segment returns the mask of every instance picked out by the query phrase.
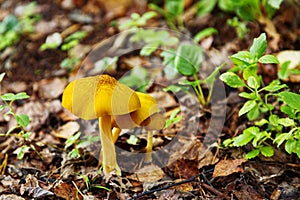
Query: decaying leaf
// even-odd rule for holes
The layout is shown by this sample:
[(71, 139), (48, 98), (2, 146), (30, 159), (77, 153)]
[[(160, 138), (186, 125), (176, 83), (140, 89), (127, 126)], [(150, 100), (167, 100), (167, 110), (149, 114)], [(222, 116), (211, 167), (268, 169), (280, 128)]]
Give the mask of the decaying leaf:
[(233, 173), (238, 172), (242, 172), (245, 170), (239, 166), (248, 160), (242, 159), (236, 159), (234, 160), (222, 160), (218, 163), (216, 165), (213, 173), (213, 177), (226, 176), (227, 176)]

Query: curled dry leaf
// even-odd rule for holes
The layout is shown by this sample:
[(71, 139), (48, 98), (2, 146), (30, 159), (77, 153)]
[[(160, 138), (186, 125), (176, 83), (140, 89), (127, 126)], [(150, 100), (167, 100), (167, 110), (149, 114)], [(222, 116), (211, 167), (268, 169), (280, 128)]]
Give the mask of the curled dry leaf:
[(241, 164), (247, 161), (248, 160), (242, 159), (236, 159), (234, 160), (222, 160), (218, 163), (216, 165), (213, 173), (213, 177), (226, 176), (227, 176), (236, 172), (242, 172), (245, 170), (241, 167), (240, 166)]

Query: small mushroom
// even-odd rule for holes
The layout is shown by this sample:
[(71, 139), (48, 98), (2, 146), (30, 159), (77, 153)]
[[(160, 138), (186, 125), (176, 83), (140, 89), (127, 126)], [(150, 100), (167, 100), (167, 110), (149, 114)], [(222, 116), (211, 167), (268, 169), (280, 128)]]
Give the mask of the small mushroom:
[(152, 146), (153, 135), (153, 131), (162, 129), (165, 124), (165, 120), (163, 116), (159, 111), (160, 111), (156, 101), (151, 95), (139, 92), (136, 92), (141, 104), (140, 108), (134, 111), (129, 114), (116, 116), (113, 123), (113, 141), (116, 141), (122, 128), (130, 129), (134, 127), (143, 127), (148, 131), (146, 151), (147, 153), (145, 160), (146, 162), (150, 162), (152, 158), (151, 156)]
[(86, 120), (98, 118), (99, 122), (100, 141), (101, 139), (103, 157), (102, 164), (105, 175), (109, 175), (114, 169), (117, 175), (121, 175), (121, 171), (117, 163), (115, 148), (112, 136), (112, 119), (119, 115), (124, 115), (132, 112), (140, 108), (140, 102), (137, 94), (131, 89), (125, 85), (122, 84), (112, 77), (108, 75), (98, 75), (100, 76), (87, 77), (75, 80), (68, 84), (64, 91), (62, 99), (62, 106), (70, 111), (77, 116)]

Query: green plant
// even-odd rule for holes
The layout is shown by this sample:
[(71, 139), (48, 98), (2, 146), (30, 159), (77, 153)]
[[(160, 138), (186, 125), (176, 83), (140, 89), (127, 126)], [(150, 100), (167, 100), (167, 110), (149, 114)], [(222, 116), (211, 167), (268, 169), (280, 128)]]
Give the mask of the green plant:
[[(185, 80), (179, 82), (178, 85), (172, 85), (165, 88), (164, 91), (168, 91), (177, 92), (181, 90), (187, 91), (187, 86), (191, 86), (196, 94), (198, 100), (201, 105), (207, 105), (210, 101), (213, 89), (214, 82), (215, 78), (219, 71), (225, 64), (219, 66), (207, 77), (202, 80), (198, 78), (198, 73), (200, 69), (203, 58), (203, 53), (201, 47), (197, 45), (193, 44), (180, 44), (177, 50), (166, 50), (161, 53), (161, 55), (164, 59), (163, 63), (166, 69), (170, 68), (177, 71), (180, 74), (184, 76), (191, 76), (195, 79), (193, 81)], [(205, 97), (201, 85), (203, 84), (207, 84), (209, 88), (209, 92), (206, 98)]]
[(170, 125), (181, 121), (182, 120), (182, 116), (178, 116), (178, 114), (180, 111), (180, 109), (177, 109), (173, 110), (173, 111), (170, 116), (169, 119), (166, 120), (165, 127), (163, 128), (168, 128)]
[(158, 15), (155, 12), (151, 11), (145, 13), (141, 16), (140, 14), (136, 13), (131, 14), (131, 19), (121, 24), (119, 27), (120, 30), (126, 30), (134, 28), (142, 27), (146, 25), (148, 20)]
[[(16, 120), (17, 124), (9, 129), (6, 133), (0, 133), (0, 136), (8, 137), (17, 132), (17, 136), (22, 140), (21, 143), (20, 147), (17, 148), (15, 152), (17, 155), (18, 159), (23, 159), (23, 158), (25, 154), (30, 148), (26, 143), (28, 139), (31, 134), (31, 132), (26, 131), (25, 129), (29, 124), (30, 122), (30, 118), (25, 114), (17, 114), (13, 106), (13, 103), (18, 100), (23, 100), (29, 98), (29, 97), (25, 92), (21, 92), (16, 94), (10, 93), (0, 94), (0, 99), (3, 101), (4, 105), (0, 105), (0, 111), (4, 111), (4, 117), (7, 116), (11, 116)], [(5, 75), (5, 72), (0, 75), (0, 83)]]
[[(285, 148), (288, 153), (295, 153), (300, 157), (300, 152), (299, 148), (295, 148), (299, 143), (300, 131), (300, 127), (298, 126), (300, 117), (299, 115), (300, 107), (298, 102), (300, 101), (300, 95), (291, 92), (285, 91), (288, 87), (286, 84), (281, 84), (280, 80), (274, 80), (269, 84), (264, 86), (261, 78), (257, 73), (258, 63), (264, 64), (269, 63), (273, 63), (278, 64), (278, 60), (273, 55), (262, 55), (265, 51), (267, 43), (265, 34), (261, 34), (258, 38), (256, 38), (250, 48), (250, 52), (246, 51), (239, 52), (230, 57), (230, 58), (236, 66), (235, 66), (233, 71), (223, 73), (220, 77), (220, 79), (232, 88), (242, 88), (246, 90), (239, 93), (239, 96), (247, 99), (246, 101), (239, 111), (238, 115), (241, 116), (245, 114), (250, 121), (256, 120), (253, 125), (244, 130), (241, 134), (234, 138), (228, 139), (223, 142), (224, 146), (233, 146), (238, 147), (243, 146), (251, 142), (254, 149), (246, 154), (246, 158), (249, 159), (253, 158), (261, 154), (267, 157), (273, 156), (274, 150), (270, 144), (266, 141), (276, 143), (278, 147), (285, 142)], [(275, 105), (279, 104), (281, 101), (280, 110)], [(236, 74), (241, 72), (242, 78)]]
[(184, 10), (184, 0), (166, 0), (163, 8), (155, 4), (149, 4), (149, 7), (154, 10), (158, 12), (162, 15), (163, 15), (167, 22), (170, 28), (177, 30), (176, 24), (177, 25), (181, 28), (182, 26), (183, 28), (183, 22), (182, 17)]
[(63, 51), (67, 51), (68, 53), (68, 57), (63, 60), (60, 64), (60, 67), (65, 69), (72, 70), (73, 70), (76, 65), (80, 62), (80, 58), (72, 56), (71, 51), (75, 46), (79, 44), (80, 40), (81, 40), (86, 37), (87, 33), (88, 32), (82, 31), (76, 31), (67, 37), (63, 39), (60, 33), (54, 33), (46, 38), (46, 41), (40, 46), (40, 50), (45, 51), (43, 50), (50, 49), (55, 49), (59, 48)]
[(239, 38), (242, 39), (244, 38), (246, 33), (249, 31), (247, 27), (246, 28), (246, 23), (241, 21), (238, 21), (240, 20), (236, 17), (231, 18), (233, 19), (228, 19), (227, 22), (231, 27), (235, 28), (236, 32), (237, 33)]
[(272, 0), (274, 1), (266, 0), (237, 0), (239, 1), (233, 0), (221, 0), (223, 1), (219, 1), (218, 7), (223, 10), (227, 12), (232, 12), (242, 19), (248, 21), (257, 20), (261, 15), (262, 17), (263, 13), (261, 9), (261, 7), (265, 9), (268, 18), (271, 18), (274, 14), (279, 8), (283, 0)]
[(80, 140), (81, 132), (78, 132), (66, 140), (65, 145), (65, 150), (74, 145), (74, 146), (70, 152), (68, 152), (68, 156), (71, 158), (79, 158), (81, 157), (80, 150), (82, 148), (84, 148), (88, 146), (93, 142), (95, 142), (99, 141), (99, 137), (97, 136), (86, 136), (81, 139)]
[(6, 16), (0, 23), (0, 51), (1, 51), (6, 48), (13, 45), (17, 42), (18, 42), (21, 36), (25, 34), (32, 33), (34, 28), (33, 24), (40, 19), (40, 15), (34, 13), (34, 11), (36, 7), (36, 2), (32, 2), (25, 6), (24, 11), (22, 15), (18, 17), (12, 14)]

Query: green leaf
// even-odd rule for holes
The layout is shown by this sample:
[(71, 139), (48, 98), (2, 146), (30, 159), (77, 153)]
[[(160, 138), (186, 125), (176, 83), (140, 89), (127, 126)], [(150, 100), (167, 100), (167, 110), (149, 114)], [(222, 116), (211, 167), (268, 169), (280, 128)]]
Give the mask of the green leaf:
[(24, 127), (28, 126), (29, 122), (30, 124), (30, 119), (28, 115), (24, 114), (19, 114), (21, 115), (16, 115), (16, 120), (18, 124), (24, 128)]
[(280, 81), (278, 80), (273, 80), (270, 84), (260, 90), (264, 90), (270, 92), (275, 92), (287, 87), (287, 85), (285, 84), (280, 84)]
[(233, 88), (237, 88), (240, 87), (245, 86), (244, 82), (241, 80), (239, 76), (232, 72), (226, 72), (220, 75), (220, 80), (221, 80), (227, 84), (229, 86)]
[(288, 115), (289, 117), (293, 118), (297, 117), (296, 116), (292, 108), (288, 106), (282, 105), (284, 106), (280, 106), (280, 108), (281, 112), (282, 112)]
[(267, 45), (266, 34), (264, 33), (262, 33), (259, 37), (254, 39), (252, 46), (250, 48), (250, 52), (253, 57), (257, 59), (258, 59), (262, 56), (266, 49)]
[(22, 146), (17, 148), (17, 149), (13, 152), (17, 154), (17, 158), (20, 160), (22, 160), (24, 157), (25, 153), (29, 153), (28, 152), (30, 148), (30, 147), (26, 145), (22, 145)]
[(201, 41), (202, 39), (212, 35), (215, 34), (219, 33), (218, 32), (217, 29), (210, 27), (208, 28), (206, 28), (197, 33), (194, 37), (194, 41), (197, 42)]
[[(245, 64), (249, 65), (249, 64), (253, 63), (254, 59), (254, 58), (250, 52), (246, 51), (239, 51), (239, 52), (229, 57), (232, 61), (237, 60), (241, 61)], [(238, 65), (240, 64), (236, 63), (234, 63)]]
[(254, 108), (257, 104), (258, 103), (254, 100), (248, 100), (242, 107), (239, 112), (238, 115), (240, 116), (246, 113), (247, 113)]
[(4, 101), (13, 101), (17, 100), (26, 99), (30, 97), (24, 92), (22, 92), (17, 94), (10, 93), (6, 93), (1, 96), (1, 99)]
[(262, 155), (266, 157), (270, 157), (274, 155), (274, 149), (272, 147), (268, 146), (264, 146), (260, 148), (260, 151)]
[(253, 65), (248, 66), (242, 71), (243, 77), (246, 81), (250, 76), (258, 77), (257, 76), (257, 68), (258, 68), (257, 64), (253, 64)]
[(81, 132), (77, 132), (76, 134), (67, 139), (65, 143), (66, 143), (64, 148), (66, 149), (74, 144), (75, 144), (76, 141), (80, 138), (81, 134)]
[(280, 65), (277, 75), (278, 75), (279, 79), (284, 80), (288, 78), (290, 74), (289, 65), (291, 62), (292, 61), (286, 61)]
[(173, 15), (178, 16), (182, 15), (184, 8), (184, 1), (182, 0), (166, 0), (165, 5), (166, 10)]
[(277, 58), (275, 56), (271, 55), (265, 55), (261, 57), (258, 59), (258, 62), (265, 64), (279, 64), (279, 62)]
[(77, 159), (75, 158), (80, 158), (80, 153), (78, 148), (75, 148), (71, 150), (68, 154), (69, 157), (72, 158)]
[(264, 118), (263, 118), (260, 120), (255, 122), (255, 125), (258, 126), (262, 126), (269, 123), (268, 120), (267, 120)]
[(168, 92), (179, 93), (177, 92), (183, 91), (187, 91), (189, 90), (188, 87), (183, 86), (171, 85), (163, 89), (163, 91)]
[(255, 92), (250, 93), (244, 92), (242, 92), (238, 94), (239, 96), (247, 99), (256, 99), (257, 97)]
[(291, 139), (289, 139), (285, 144), (285, 150), (290, 154), (296, 149), (297, 145), (297, 140)]
[(197, 14), (198, 16), (202, 16), (207, 14), (211, 12), (214, 8), (217, 2), (217, 0), (200, 0), (202, 1), (198, 1), (197, 6)]
[(261, 112), (260, 108), (258, 104), (257, 104), (253, 107), (254, 108), (250, 110), (247, 114), (247, 118), (251, 121), (255, 120), (256, 119), (260, 116)]
[(278, 122), (279, 118), (278, 115), (273, 114), (269, 116), (269, 121), (272, 126), (278, 126)]
[(140, 52), (140, 55), (144, 56), (148, 56), (152, 54), (156, 49), (157, 51), (158, 46), (159, 48), (159, 43), (151, 43), (144, 45)]
[(292, 108), (299, 110), (300, 110), (300, 95), (292, 92), (284, 91), (285, 92), (280, 92), (279, 95), (282, 99), (284, 103), (285, 103)]
[(188, 76), (190, 76), (195, 74), (199, 71), (201, 63), (202, 63), (203, 59), (203, 53), (201, 47), (200, 47), (197, 45), (191, 45), (183, 44), (182, 46), (181, 44), (177, 51), (177, 55), (175, 59), (175, 64), (177, 71), (183, 75)]
[(260, 85), (259, 84), (259, 83), (255, 77), (254, 76), (250, 76), (247, 80), (247, 83), (250, 88), (254, 89), (258, 89)]
[(233, 145), (237, 147), (246, 145), (248, 143), (256, 136), (259, 131), (259, 128), (257, 127), (250, 127), (246, 129), (245, 129), (242, 134), (238, 136), (235, 139), (234, 137), (234, 141)]
[(246, 154), (245, 158), (247, 159), (251, 159), (257, 157), (259, 155), (260, 151), (259, 149), (255, 149), (251, 151)]
[(214, 70), (206, 79), (205, 77), (204, 83), (206, 83), (210, 85), (212, 85), (214, 83), (215, 79), (215, 78), (221, 69), (225, 64), (224, 62), (223, 64), (222, 64), (214, 69)]
[(295, 123), (293, 119), (287, 118), (280, 118), (279, 120), (278, 118), (278, 123), (286, 127), (293, 126), (295, 125)]

